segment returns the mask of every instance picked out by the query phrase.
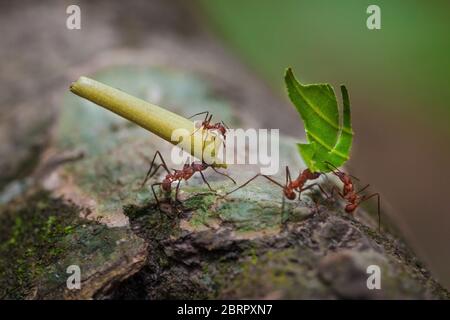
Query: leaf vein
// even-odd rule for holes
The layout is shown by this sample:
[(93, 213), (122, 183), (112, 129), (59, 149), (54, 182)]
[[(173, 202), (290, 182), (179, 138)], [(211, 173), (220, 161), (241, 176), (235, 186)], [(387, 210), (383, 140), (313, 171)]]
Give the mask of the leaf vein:
[(304, 96), (301, 90), (297, 88), (297, 91), (302, 98), (306, 103), (314, 112), (315, 113), (326, 122), (334, 128), (338, 130), (340, 130), (340, 129), (339, 125), (335, 123), (321, 112), (309, 99)]

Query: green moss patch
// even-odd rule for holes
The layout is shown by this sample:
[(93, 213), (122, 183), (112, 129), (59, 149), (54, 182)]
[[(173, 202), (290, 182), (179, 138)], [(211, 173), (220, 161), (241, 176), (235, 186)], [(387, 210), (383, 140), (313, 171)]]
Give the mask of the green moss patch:
[(135, 236), (128, 228), (111, 228), (93, 221), (85, 220), (79, 217), (79, 208), (67, 204), (60, 199), (51, 197), (47, 192), (40, 191), (9, 204), (0, 210), (0, 299), (47, 298), (62, 298), (66, 296), (67, 268), (71, 265), (78, 265), (81, 270), (82, 291), (69, 293), (74, 295), (85, 294), (86, 299), (102, 287), (102, 280), (127, 271), (128, 262), (145, 251), (145, 245), (143, 241)]
[(0, 298), (23, 298), (31, 288), (34, 280), (45, 272), (45, 268), (60, 259), (66, 252), (68, 245), (65, 240), (67, 236), (72, 234), (80, 225), (80, 221), (77, 216), (79, 209), (64, 204), (61, 200), (50, 198), (47, 193), (39, 192), (17, 205), (12, 204), (0, 212)]
[[(221, 289), (219, 295), (215, 298), (233, 298), (237, 297), (244, 298), (270, 298), (274, 299), (282, 297), (287, 299), (292, 298), (298, 299), (302, 297), (301, 293), (304, 292), (304, 298), (312, 297), (321, 298), (325, 298), (330, 297), (330, 294), (322, 282), (317, 279), (314, 268), (317, 258), (307, 252), (298, 250), (298, 248), (290, 248), (281, 250), (269, 250), (258, 255), (252, 249), (237, 262), (227, 262), (213, 274), (214, 281), (218, 283)], [(229, 272), (231, 268), (234, 272)]]

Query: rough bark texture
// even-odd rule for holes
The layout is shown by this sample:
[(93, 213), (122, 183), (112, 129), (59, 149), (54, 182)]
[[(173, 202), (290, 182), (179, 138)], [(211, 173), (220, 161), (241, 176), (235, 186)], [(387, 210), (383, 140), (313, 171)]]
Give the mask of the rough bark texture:
[[(126, 121), (67, 92), (62, 100), (60, 116), (53, 133), (55, 138), (34, 175), (21, 182), (22, 192), (8, 191), (11, 199), (2, 210), (3, 255), (3, 297), (49, 298), (147, 298), (152, 299), (175, 298), (446, 298), (448, 293), (438, 285), (402, 243), (385, 232), (377, 233), (376, 226), (363, 210), (358, 210), (358, 220), (342, 212), (339, 202), (328, 201), (313, 193), (305, 194), (301, 200), (287, 203), (282, 212), (281, 193), (279, 188), (262, 179), (223, 199), (219, 195), (234, 186), (227, 179), (212, 172), (206, 176), (219, 194), (211, 194), (198, 177), (182, 190), (183, 208), (164, 202), (162, 214), (155, 206), (149, 186), (140, 189), (140, 184), (149, 164), (148, 160), (157, 149), (168, 155), (170, 145)], [(232, 125), (239, 123), (232, 113), (232, 101), (215, 94), (210, 85), (214, 78), (205, 81), (202, 74), (151, 67), (108, 67), (94, 74), (95, 78), (138, 96), (157, 102), (185, 115), (196, 113), (207, 105), (209, 110)], [(282, 136), (281, 155), (284, 163), (302, 169), (293, 140)], [(66, 290), (66, 267), (78, 264), (82, 271), (82, 290)], [(375, 264), (381, 267), (382, 273), (382, 290), (368, 290), (366, 286), (366, 267)], [(255, 173), (249, 166), (233, 166), (227, 171), (241, 182)], [(240, 94), (245, 96), (243, 84)], [(157, 175), (150, 183), (161, 178)]]
[[(51, 84), (45, 95), (30, 94), (30, 99), (20, 101), (25, 118), (13, 112), (1, 119), (1, 128), (8, 132), (5, 154), (11, 155), (2, 159), (0, 225), (0, 298), (141, 298), (145, 299), (188, 298), (449, 298), (448, 292), (435, 282), (403, 242), (390, 234), (387, 227), (379, 234), (371, 216), (361, 209), (355, 219), (342, 212), (340, 203), (323, 199), (316, 193), (305, 194), (301, 201), (288, 202), (282, 210), (280, 189), (262, 179), (224, 199), (217, 194), (211, 194), (197, 176), (182, 192), (183, 210), (165, 202), (163, 215), (155, 208), (151, 190), (139, 187), (149, 164), (147, 159), (158, 149), (169, 158), (170, 147), (167, 143), (118, 117), (68, 92), (69, 81), (83, 74), (185, 115), (207, 110), (233, 127), (277, 127), (276, 114), (285, 103), (279, 101), (253, 76), (231, 59), (202, 32), (173, 30), (162, 36), (159, 29), (145, 41), (136, 33), (143, 47), (131, 49), (128, 43), (114, 47), (105, 36), (96, 49), (115, 48), (92, 58), (84, 51), (83, 63), (78, 63), (67, 73)], [(281, 137), (281, 162), (299, 170), (303, 168), (292, 138)], [(382, 271), (382, 290), (368, 290), (366, 267), (373, 264), (379, 265)], [(68, 290), (66, 285), (68, 265), (80, 265), (82, 281), (81, 290)], [(219, 193), (234, 187), (229, 181), (213, 172), (206, 177)], [(255, 167), (233, 166), (227, 172), (241, 182), (255, 173)], [(252, 115), (260, 110), (271, 112), (273, 122), (263, 123)], [(28, 87), (11, 88), (26, 91)], [(107, 31), (93, 28), (100, 34)], [(157, 176), (149, 184), (161, 178)], [(14, 123), (23, 124), (15, 128)]]

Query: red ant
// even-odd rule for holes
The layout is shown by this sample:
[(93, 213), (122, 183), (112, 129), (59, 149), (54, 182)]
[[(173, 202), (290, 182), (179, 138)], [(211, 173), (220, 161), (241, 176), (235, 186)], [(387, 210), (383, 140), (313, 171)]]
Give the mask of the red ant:
[[(170, 171), (167, 165), (160, 152), (158, 150), (154, 156), (149, 169), (143, 182), (142, 183), (141, 188), (145, 185), (149, 178), (156, 174), (156, 173), (161, 167), (165, 169), (167, 173), (162, 182), (158, 182), (151, 185), (152, 191), (158, 206), (160, 206), (160, 202), (156, 194), (155, 187), (156, 186), (160, 185), (163, 191), (170, 195), (172, 188), (172, 183), (177, 182), (175, 198), (175, 202), (180, 202), (178, 199), (178, 195), (181, 182), (183, 180), (187, 181), (197, 172), (199, 172), (203, 180), (208, 187), (210, 191), (215, 192), (211, 187), (205, 177), (203, 173), (210, 166), (215, 172), (224, 176), (228, 178), (236, 185), (236, 181), (228, 175), (219, 171), (211, 165), (204, 162), (200, 162), (184, 163), (183, 169), (179, 170), (173, 169), (173, 172)], [(152, 171), (157, 156), (159, 156), (161, 163), (157, 165), (153, 172)]]
[[(367, 185), (357, 192), (355, 192), (353, 183), (351, 178), (358, 179), (340, 170), (332, 164), (328, 162), (325, 162), (328, 166), (334, 169), (333, 173), (340, 179), (343, 184), (343, 188), (342, 192), (337, 192), (347, 203), (344, 210), (348, 213), (353, 214), (357, 208), (361, 203), (366, 201), (375, 196), (377, 196), (378, 214), (378, 224), (379, 230), (381, 225), (380, 204), (380, 197), (379, 193), (375, 193), (370, 195), (358, 195), (370, 186), (369, 184)], [(335, 187), (333, 187), (331, 195), (329, 198), (332, 197)]]
[(320, 185), (316, 183), (309, 185), (305, 187), (305, 183), (309, 180), (314, 180), (319, 178), (321, 174), (317, 172), (313, 173), (308, 169), (303, 170), (295, 180), (292, 180), (289, 168), (290, 167), (286, 166), (286, 178), (285, 185), (283, 185), (266, 175), (258, 174), (253, 177), (243, 184), (237, 188), (229, 192), (224, 196), (226, 196), (244, 187), (259, 176), (263, 177), (282, 188), (283, 190), (284, 197), (290, 200), (295, 200), (297, 191), (299, 198), (302, 192), (310, 189), (315, 186), (318, 186), (321, 191), (324, 192)]
[(193, 132), (193, 134), (201, 128), (205, 129), (206, 130), (217, 130), (223, 138), (225, 144), (226, 137), (226, 133), (229, 128), (223, 121), (215, 123), (216, 124), (211, 124), (211, 122), (213, 115), (208, 112), (210, 111), (206, 111), (195, 114), (188, 118), (189, 119), (202, 114), (205, 114), (205, 117), (201, 124), (200, 128)]

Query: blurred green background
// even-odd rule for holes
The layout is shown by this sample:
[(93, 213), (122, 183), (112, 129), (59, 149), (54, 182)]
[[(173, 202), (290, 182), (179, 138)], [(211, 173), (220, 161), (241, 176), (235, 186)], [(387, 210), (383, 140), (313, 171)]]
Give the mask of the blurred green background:
[[(349, 1), (249, 0), (245, 1), (229, 0), (200, 0), (202, 8), (217, 30), (240, 55), (278, 90), (283, 88), (282, 75), (286, 66), (292, 66), (302, 80), (308, 82), (346, 82), (353, 91), (366, 92), (381, 107), (405, 108), (401, 111), (419, 114), (429, 123), (438, 124), (446, 131), (450, 117), (450, 93), (448, 89), (450, 72), (450, 1), (367, 1), (355, 0)], [(381, 7), (382, 30), (368, 30), (366, 26), (367, 8), (371, 3)], [(380, 95), (374, 96), (371, 92), (384, 92)]]
[[(0, 24), (2, 32), (0, 51), (0, 111), (1, 150), (0, 165), (0, 183), (25, 176), (21, 166), (41, 153), (46, 146), (48, 125), (54, 117), (53, 102), (48, 102), (55, 92), (66, 92), (68, 84), (81, 74), (88, 74), (114, 61), (122, 61), (126, 57), (136, 62), (156, 63), (159, 57), (181, 55), (186, 49), (198, 58), (185, 61), (186, 65), (207, 63), (197, 51), (224, 64), (222, 70), (230, 65), (240, 69), (264, 91), (257, 101), (265, 101), (254, 110), (255, 104), (240, 104), (239, 95), (235, 97), (235, 109), (268, 128), (277, 128), (301, 141), (305, 135), (298, 114), (290, 104), (284, 88), (283, 77), (286, 66), (292, 66), (297, 77), (304, 83), (327, 82), (335, 87), (342, 83), (346, 84), (350, 95), (355, 136), (351, 158), (345, 169), (361, 179), (361, 183), (370, 183), (372, 191), (382, 193), (383, 219), (394, 221), (415, 251), (441, 282), (450, 288), (450, 204), (447, 200), (450, 194), (450, 89), (450, 0), (396, 0), (385, 1), (345, 0), (194, 0), (133, 0), (128, 2), (105, 0), (76, 0), (82, 9), (82, 30), (69, 30), (65, 27), (67, 6), (75, 2), (69, 0), (14, 1), (0, 1)], [(367, 7), (373, 3), (381, 7), (381, 30), (367, 30)], [(260, 78), (267, 83), (266, 87), (259, 82)], [(242, 110), (245, 105), (252, 110)], [(280, 99), (273, 98), (273, 91)]]
[[(292, 65), (298, 78), (304, 83), (327, 82), (335, 86), (346, 83), (351, 98), (355, 139), (348, 170), (382, 194), (383, 214), (394, 220), (415, 250), (443, 283), (450, 287), (450, 251), (447, 246), (450, 241), (450, 205), (447, 201), (449, 194), (450, 172), (447, 168), (450, 163), (450, 15), (450, 1), (399, 1), (375, 1), (347, 0), (343, 1), (261, 0), (197, 0), (201, 15), (213, 34), (224, 40), (229, 49), (265, 80), (283, 99), (287, 100), (283, 80), (284, 69)], [(280, 110), (277, 123), (291, 123), (279, 129), (301, 139), (304, 133), (300, 124), (294, 127), (290, 118), (297, 117), (294, 111), (275, 106)], [(369, 30), (366, 25), (368, 5), (377, 4), (381, 10), (381, 30)]]

